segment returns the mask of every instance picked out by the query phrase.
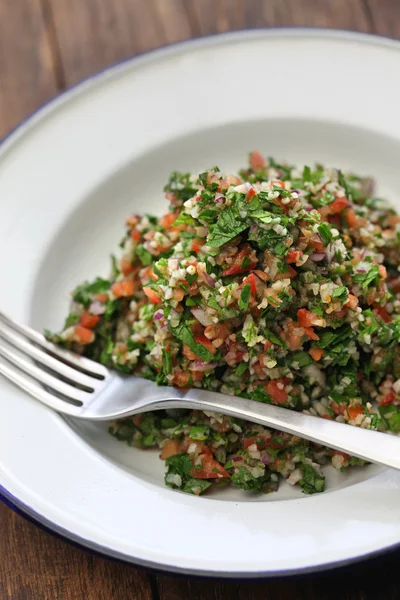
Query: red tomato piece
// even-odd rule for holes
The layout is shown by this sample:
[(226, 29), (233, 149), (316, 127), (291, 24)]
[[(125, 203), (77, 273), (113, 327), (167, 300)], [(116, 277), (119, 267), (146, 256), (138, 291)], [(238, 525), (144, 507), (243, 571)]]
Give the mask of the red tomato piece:
[(192, 477), (196, 479), (205, 479), (224, 478), (229, 477), (229, 473), (224, 469), (220, 463), (219, 463), (208, 454), (202, 454), (198, 456), (201, 461), (198, 467), (194, 466), (191, 472)]
[(92, 329), (95, 327), (100, 319), (100, 316), (96, 315), (94, 315), (88, 312), (85, 312), (81, 315), (80, 320), (80, 325), (85, 328)]

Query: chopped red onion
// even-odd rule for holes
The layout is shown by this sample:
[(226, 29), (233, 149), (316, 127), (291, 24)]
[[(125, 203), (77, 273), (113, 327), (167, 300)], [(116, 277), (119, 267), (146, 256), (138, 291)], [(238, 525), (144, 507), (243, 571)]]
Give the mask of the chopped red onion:
[(364, 270), (366, 269), (360, 268), (355, 270), (357, 271), (355, 272), (360, 273), (365, 273), (368, 271)]
[(154, 319), (157, 320), (157, 321), (162, 319), (164, 315), (162, 311), (157, 311), (154, 315)]
[(157, 257), (158, 253), (155, 248), (151, 245), (151, 241), (148, 240), (143, 243), (144, 248), (153, 255)]
[(96, 300), (91, 303), (89, 307), (89, 312), (94, 315), (100, 315), (104, 314), (106, 310), (106, 306), (105, 303), (102, 303)]
[(266, 465), (270, 464), (272, 460), (272, 456), (270, 454), (266, 452), (262, 457), (261, 459), (264, 465)]
[(209, 286), (215, 288), (215, 281), (208, 273), (204, 272), (203, 275), (206, 282)]
[(314, 253), (310, 254), (309, 258), (315, 262), (318, 262), (322, 260), (326, 257), (326, 254), (322, 252), (317, 252), (319, 253)]
[(243, 462), (243, 457), (239, 456), (236, 456), (232, 457), (232, 462), (236, 464), (239, 463)]
[(311, 205), (307, 205), (304, 207), (307, 212), (309, 212), (313, 210), (313, 207)]
[(196, 319), (205, 327), (211, 324), (212, 324), (212, 320), (202, 308), (195, 307), (191, 309), (191, 312)]
[(218, 192), (215, 195), (214, 202), (217, 204), (222, 204), (225, 200), (225, 196), (222, 194)]
[(170, 258), (168, 261), (168, 268), (173, 271), (178, 270), (179, 266), (179, 262), (178, 259), (174, 258)]
[(195, 361), (193, 370), (200, 372), (208, 372), (212, 371), (217, 367), (218, 363), (216, 362), (205, 363), (202, 361)]

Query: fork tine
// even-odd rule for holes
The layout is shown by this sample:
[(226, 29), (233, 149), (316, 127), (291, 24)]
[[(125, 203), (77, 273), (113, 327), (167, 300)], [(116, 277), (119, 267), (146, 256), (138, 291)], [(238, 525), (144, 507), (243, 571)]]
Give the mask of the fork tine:
[(29, 377), (23, 374), (11, 365), (0, 360), (0, 373), (14, 384), (47, 406), (56, 411), (73, 416), (79, 416), (81, 412), (81, 408), (73, 404), (64, 401), (52, 395), (42, 388), (42, 386)]
[(50, 387), (57, 392), (63, 394), (66, 398), (76, 402), (77, 401), (83, 404), (90, 394), (80, 390), (62, 381), (51, 375), (25, 358), (20, 354), (12, 349), (12, 346), (8, 346), (3, 340), (0, 340), (0, 355), (11, 363), (15, 367), (26, 373), (39, 382)]
[(84, 387), (89, 391), (96, 389), (97, 386), (103, 384), (99, 380), (91, 377), (67, 365), (30, 342), (14, 330), (8, 327), (4, 322), (0, 321), (0, 338), (4, 339), (22, 352), (51, 369), (55, 372), (69, 380), (73, 384), (78, 384)]
[(105, 378), (108, 374), (108, 370), (102, 365), (96, 362), (63, 349), (59, 348), (47, 341), (43, 335), (28, 327), (17, 323), (0, 311), (0, 320), (16, 331), (44, 349), (59, 357), (73, 367), (83, 370), (89, 375), (100, 378)]

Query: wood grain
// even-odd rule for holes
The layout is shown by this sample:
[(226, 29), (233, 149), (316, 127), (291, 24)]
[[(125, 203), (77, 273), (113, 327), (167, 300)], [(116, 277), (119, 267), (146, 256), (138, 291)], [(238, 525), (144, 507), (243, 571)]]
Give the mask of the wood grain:
[(143, 571), (115, 562), (92, 555), (73, 546), (43, 531), (13, 512), (4, 505), (0, 505), (0, 522), (1, 526), (0, 547), (0, 600), (132, 600), (151, 600), (152, 594), (149, 576)]
[(196, 23), (196, 29), (202, 35), (216, 33), (236, 29), (275, 26), (308, 26), (329, 27), (343, 29), (355, 29), (365, 32), (370, 32), (372, 27), (370, 17), (363, 0), (237, 0), (233, 2), (229, 0), (199, 0), (194, 2), (187, 0), (187, 9)]
[(57, 90), (52, 53), (48, 35), (48, 25), (45, 21), (40, 0), (0, 0), (0, 138), (20, 120), (54, 94)]
[[(130, 56), (164, 44), (193, 37), (249, 27), (282, 26), (317, 26), (356, 30), (400, 37), (400, 0), (0, 0), (0, 136), (20, 119), (56, 92), (99, 69)], [(44, 532), (14, 513), (7, 506), (0, 506), (0, 600), (295, 600), (394, 600), (400, 597), (397, 572), (400, 552), (332, 572), (258, 582), (229, 582), (192, 579), (164, 574), (156, 575), (89, 554)]]
[(103, 0), (55, 0), (52, 5), (54, 21), (56, 27), (58, 43), (62, 58), (62, 66), (67, 86), (98, 70), (123, 59), (158, 46), (188, 38), (191, 34), (189, 19), (181, 0)]
[(398, 38), (400, 37), (400, 2), (397, 0), (366, 0), (366, 7), (373, 25), (374, 32), (381, 35)]

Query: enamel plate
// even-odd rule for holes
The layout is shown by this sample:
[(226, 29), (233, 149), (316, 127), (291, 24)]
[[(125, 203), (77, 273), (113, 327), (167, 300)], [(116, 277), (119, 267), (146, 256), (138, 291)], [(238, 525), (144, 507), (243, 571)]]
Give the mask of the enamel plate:
[[(0, 267), (2, 276), (0, 309), (37, 329), (58, 329), (68, 308), (68, 295), (77, 283), (99, 274), (107, 275), (109, 257), (122, 235), (125, 215), (134, 212), (160, 212), (167, 207), (161, 190), (172, 170), (200, 171), (215, 164), (227, 172), (245, 165), (250, 149), (298, 164), (318, 162), (375, 176), (381, 194), (387, 194), (400, 209), (400, 136), (399, 101), (400, 43), (352, 33), (299, 29), (244, 32), (202, 39), (158, 50), (113, 67), (76, 86), (39, 110), (4, 140), (0, 149)], [(400, 473), (371, 466), (344, 474), (327, 470), (327, 493), (308, 497), (283, 482), (279, 492), (265, 497), (230, 490), (201, 498), (175, 492), (163, 486), (163, 465), (156, 452), (128, 448), (108, 435), (106, 426), (65, 421), (0, 378), (0, 481), (4, 498), (45, 526), (91, 549), (141, 565), (183, 573), (239, 577), (256, 577), (297, 572), (342, 564), (386, 549), (400, 543)]]

